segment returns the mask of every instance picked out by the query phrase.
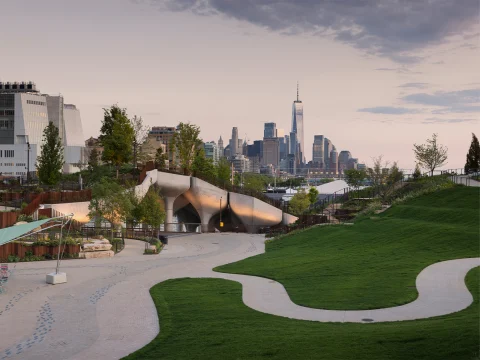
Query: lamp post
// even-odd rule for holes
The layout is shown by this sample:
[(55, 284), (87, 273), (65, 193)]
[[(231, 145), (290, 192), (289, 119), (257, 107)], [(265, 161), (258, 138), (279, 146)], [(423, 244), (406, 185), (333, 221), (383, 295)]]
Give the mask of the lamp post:
[(220, 199), (220, 218), (219, 223), (221, 229), (223, 227), (222, 216), (222, 196)]

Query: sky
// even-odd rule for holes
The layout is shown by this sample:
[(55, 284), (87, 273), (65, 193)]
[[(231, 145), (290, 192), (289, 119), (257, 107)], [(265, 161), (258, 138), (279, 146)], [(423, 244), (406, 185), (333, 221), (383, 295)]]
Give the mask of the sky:
[(478, 0), (179, 0), (17, 0), (0, 2), (1, 33), (0, 81), (34, 81), (43, 93), (63, 95), (66, 103), (73, 103), (80, 109), (85, 139), (98, 136), (104, 108), (116, 104), (127, 109), (127, 114), (141, 116), (149, 126), (174, 126), (181, 122), (199, 124), (203, 141), (218, 140), (219, 136), (228, 142), (233, 125), (238, 127), (240, 137), (252, 142), (263, 137), (264, 122), (274, 122), (288, 134), (291, 127), (291, 112), (298, 80), (304, 109), (306, 159), (311, 160), (313, 135), (324, 135), (332, 140), (338, 151), (348, 150), (363, 163), (372, 164), (372, 158), (382, 155), (385, 160), (398, 162), (402, 169), (414, 168), (413, 143), (422, 144), (434, 133), (438, 134), (440, 143), (448, 147), (449, 159), (444, 168), (463, 168), (473, 132), (479, 135), (480, 93), (480, 16)]

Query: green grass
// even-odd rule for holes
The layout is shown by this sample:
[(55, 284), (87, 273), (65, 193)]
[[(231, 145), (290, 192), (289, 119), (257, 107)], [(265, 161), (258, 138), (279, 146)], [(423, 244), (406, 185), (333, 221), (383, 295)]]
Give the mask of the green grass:
[(366, 359), (426, 359), (430, 360), (441, 359), (479, 359), (479, 293), (480, 267), (469, 272), (466, 278), (467, 285), (475, 299), (474, 304), (465, 310), (454, 314), (424, 320), (371, 324), (357, 324), (323, 323), (294, 320), (261, 313), (246, 307), (242, 301), (241, 284), (220, 279), (179, 279), (166, 281), (155, 286), (150, 291), (159, 314), (161, 332), (152, 342), (124, 359), (289, 359), (361, 360)]
[(479, 189), (458, 186), (418, 197), (395, 206), (385, 212), (372, 218), (364, 218), (356, 222), (354, 226), (317, 227), (266, 244), (266, 253), (231, 264), (219, 267), (216, 271), (253, 275), (274, 279), (284, 285), (293, 302), (307, 307), (330, 309), (369, 309), (389, 307), (413, 301), (418, 295), (415, 286), (415, 280), (420, 271), (433, 263), (445, 260), (479, 256)]

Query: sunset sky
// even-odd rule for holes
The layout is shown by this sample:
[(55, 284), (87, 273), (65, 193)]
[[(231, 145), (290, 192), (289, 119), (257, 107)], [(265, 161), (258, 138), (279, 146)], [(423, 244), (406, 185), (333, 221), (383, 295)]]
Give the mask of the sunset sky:
[(434, 133), (438, 133), (440, 142), (449, 148), (448, 168), (463, 167), (473, 131), (480, 135), (480, 28), (478, 0), (383, 1), (363, 0), (324, 1), (304, 0), (144, 0), (42, 0), (1, 1), (0, 8), (1, 32), (0, 81), (34, 81), (43, 93), (64, 95), (66, 103), (75, 103), (81, 112), (85, 138), (97, 136), (103, 116), (103, 108), (115, 103), (127, 109), (129, 115), (139, 115), (150, 126), (175, 126), (181, 121), (199, 124), (203, 141), (230, 139), (232, 125), (239, 127), (239, 137), (252, 141), (263, 137), (263, 122), (274, 122), (287, 133), (291, 125), (291, 105), (296, 96), (296, 82), (300, 82), (300, 98), (304, 104), (306, 160), (311, 160), (313, 136), (322, 134), (331, 139), (339, 151), (348, 150), (362, 162), (371, 163), (371, 158), (383, 154), (385, 159), (399, 162), (400, 168), (414, 167), (413, 143), (422, 143)]

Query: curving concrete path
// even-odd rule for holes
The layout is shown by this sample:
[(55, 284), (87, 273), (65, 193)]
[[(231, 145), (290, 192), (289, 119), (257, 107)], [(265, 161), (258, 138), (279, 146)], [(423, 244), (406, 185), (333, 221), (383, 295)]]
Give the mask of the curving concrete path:
[(14, 268), (5, 293), (0, 296), (0, 359), (118, 359), (142, 347), (151, 341), (159, 332), (158, 316), (148, 290), (154, 285), (169, 279), (187, 277), (208, 277), (223, 278), (243, 283), (243, 302), (254, 309), (275, 315), (304, 320), (343, 322), (370, 322), (411, 320), (447, 314), (465, 309), (472, 303), (472, 296), (465, 287), (464, 280), (465, 274), (472, 268), (480, 265), (480, 258), (448, 261), (429, 266), (420, 273), (417, 279), (417, 287), (421, 296), (412, 303), (387, 309), (360, 311), (336, 311), (306, 308), (293, 304), (282, 285), (271, 280), (249, 276), (217, 273), (212, 271), (213, 267), (264, 253), (264, 238), (258, 235), (238, 234), (199, 234), (169, 239), (169, 248), (158, 255), (143, 256), (143, 242), (127, 240), (125, 249), (117, 257), (106, 259), (64, 260), (61, 266), (69, 278), (66, 284), (53, 286), (45, 284), (45, 274), (53, 270), (55, 262), (18, 263)]

